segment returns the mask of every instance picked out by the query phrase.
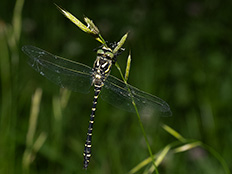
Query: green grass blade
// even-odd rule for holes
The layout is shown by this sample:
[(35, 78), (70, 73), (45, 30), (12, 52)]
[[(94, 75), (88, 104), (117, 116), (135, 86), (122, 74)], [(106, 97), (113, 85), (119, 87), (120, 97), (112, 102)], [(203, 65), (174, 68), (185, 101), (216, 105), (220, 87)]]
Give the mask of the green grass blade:
[(199, 141), (194, 141), (196, 142), (188, 143), (187, 143), (174, 149), (174, 151), (175, 153), (184, 152), (192, 149), (196, 147), (201, 146), (201, 142)]
[(5, 25), (5, 23), (0, 23), (0, 69), (1, 91), (1, 95), (0, 100), (1, 98), (0, 113), (0, 130), (1, 134), (0, 143), (0, 149), (2, 149), (0, 157), (1, 169), (0, 168), (1, 173), (15, 172), (12, 166), (14, 164), (15, 154), (15, 143), (12, 139), (10, 135), (11, 135), (11, 133), (15, 131), (15, 115), (12, 113), (14, 112), (13, 107), (13, 92), (11, 64), (10, 59), (11, 61), (10, 53), (7, 42), (7, 30), (10, 28)]
[(17, 0), (14, 8), (13, 18), (12, 22), (14, 33), (14, 37), (17, 43), (18, 42), (19, 42), (20, 37), (21, 33), (22, 23), (22, 11), (24, 3), (24, 0)]
[(231, 173), (227, 164), (223, 158), (218, 152), (208, 145), (205, 144), (200, 141), (196, 140), (192, 140), (188, 139), (185, 138), (176, 131), (170, 127), (166, 125), (161, 126), (170, 134), (174, 137), (178, 139), (181, 143), (185, 143), (181, 145), (180, 145), (174, 149), (174, 152), (177, 153), (184, 152), (192, 149), (196, 147), (201, 147), (203, 148), (213, 155), (219, 162), (222, 166), (226, 174), (230, 174)]
[(42, 89), (38, 88), (35, 92), (34, 96), (32, 98), (32, 104), (30, 116), (29, 122), (29, 126), (26, 139), (26, 144), (28, 147), (32, 146), (34, 139), (35, 132), (37, 124), (38, 117), (40, 105), (42, 93)]
[(31, 164), (34, 160), (36, 156), (36, 154), (42, 146), (44, 143), (47, 137), (47, 134), (45, 133), (41, 133), (37, 139), (35, 141), (35, 135), (37, 124), (40, 107), (40, 104), (42, 95), (42, 91), (39, 87), (35, 92), (34, 96), (32, 98), (32, 103), (30, 116), (29, 121), (29, 125), (26, 140), (26, 148), (24, 152), (22, 162), (24, 173), (30, 173), (30, 166)]
[(214, 149), (208, 145), (207, 145), (203, 143), (201, 143), (201, 146), (209, 152), (219, 161), (223, 168), (226, 174), (231, 174), (230, 170), (227, 163), (226, 162), (222, 156)]
[(163, 124), (162, 126), (164, 130), (168, 132), (170, 134), (177, 139), (182, 142), (185, 142), (186, 141), (185, 138), (176, 131), (167, 125)]
[(128, 81), (130, 69), (131, 63), (131, 52), (130, 52), (127, 59), (127, 64), (125, 74), (125, 78), (124, 76), (126, 82), (127, 81)]
[(118, 43), (116, 47), (114, 48), (113, 53), (115, 53), (122, 47), (126, 40), (128, 35), (128, 31), (121, 39)]
[(56, 4), (55, 5), (62, 14), (78, 27), (83, 31), (86, 33), (90, 34), (98, 41), (103, 44), (107, 44), (106, 43), (103, 38), (102, 38), (98, 29), (94, 23), (93, 22), (93, 21), (86, 17), (84, 19), (87, 24), (87, 26), (84, 24), (78, 19), (76, 17), (66, 10), (60, 7)]
[[(154, 160), (152, 151), (150, 146), (149, 143), (147, 136), (144, 129), (143, 125), (141, 121), (140, 115), (139, 115), (137, 107), (134, 101), (133, 96), (131, 93), (130, 89), (127, 82), (124, 77), (122, 73), (121, 69), (117, 62), (116, 61), (115, 65), (117, 68), (121, 76), (121, 77), (127, 86), (128, 90), (128, 91), (131, 95), (129, 96), (131, 96), (131, 100), (136, 112), (136, 114), (138, 118), (139, 124), (145, 140), (150, 156), (152, 160), (153, 165), (155, 169), (156, 173), (157, 174), (159, 173)], [(126, 35), (123, 36), (127, 37), (127, 33)], [(124, 40), (123, 44), (125, 42)]]
[[(170, 144), (166, 146), (165, 146), (161, 152), (159, 154), (153, 155), (153, 159), (157, 159), (155, 161), (156, 166), (159, 166), (172, 147), (172, 145)], [(148, 158), (139, 163), (139, 164), (129, 171), (129, 174), (133, 174), (137, 172), (147, 165), (152, 162), (152, 158), (150, 157), (148, 157)], [(147, 172), (151, 173), (154, 172), (155, 168), (153, 164)]]

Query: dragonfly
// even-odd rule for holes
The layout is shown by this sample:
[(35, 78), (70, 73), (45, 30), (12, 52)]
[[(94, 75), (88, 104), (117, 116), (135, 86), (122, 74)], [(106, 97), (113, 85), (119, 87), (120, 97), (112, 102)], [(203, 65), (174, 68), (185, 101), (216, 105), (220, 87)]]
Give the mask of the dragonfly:
[[(112, 49), (108, 47), (103, 46), (97, 50), (97, 57), (92, 68), (84, 64), (58, 56), (52, 54), (44, 50), (34, 46), (27, 45), (22, 47), (22, 51), (29, 57), (28, 63), (31, 67), (42, 75), (62, 88), (66, 88), (75, 92), (88, 93), (90, 90), (91, 86), (94, 86), (94, 96), (92, 108), (84, 151), (84, 168), (88, 169), (87, 168), (90, 160), (91, 155), (91, 151), (92, 133), (94, 121), (97, 102), (99, 94), (101, 93), (101, 98), (114, 106), (127, 111), (131, 112), (135, 112), (134, 104), (133, 106), (132, 101), (132, 96), (140, 115), (148, 115), (171, 116), (172, 114), (169, 106), (166, 102), (159, 98), (155, 96), (140, 90), (111, 75), (109, 75), (111, 67), (117, 55), (112, 53)], [(128, 87), (130, 90), (129, 92)]]

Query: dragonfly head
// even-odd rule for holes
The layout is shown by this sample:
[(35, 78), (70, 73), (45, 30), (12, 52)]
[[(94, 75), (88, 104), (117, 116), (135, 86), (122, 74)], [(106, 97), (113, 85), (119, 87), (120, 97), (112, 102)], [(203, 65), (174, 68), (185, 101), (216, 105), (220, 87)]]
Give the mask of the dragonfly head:
[(104, 46), (101, 47), (101, 48), (97, 50), (97, 55), (100, 56), (104, 57), (108, 59), (113, 60), (113, 59), (115, 55), (113, 53), (111, 48)]

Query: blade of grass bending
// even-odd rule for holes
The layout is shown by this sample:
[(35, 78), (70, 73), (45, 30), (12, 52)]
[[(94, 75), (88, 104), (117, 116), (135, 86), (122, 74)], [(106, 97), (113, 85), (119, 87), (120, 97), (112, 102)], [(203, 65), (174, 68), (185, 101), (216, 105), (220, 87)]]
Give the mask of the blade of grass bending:
[(169, 133), (180, 141), (181, 142), (186, 144), (181, 146), (180, 146), (174, 149), (174, 152), (177, 153), (183, 152), (191, 149), (197, 147), (201, 147), (208, 151), (210, 153), (218, 160), (224, 169), (226, 174), (230, 174), (231, 173), (228, 166), (225, 161), (222, 157), (218, 152), (208, 145), (205, 144), (200, 141), (196, 140), (190, 140), (185, 138), (176, 131), (170, 127), (166, 125), (161, 126)]
[[(190, 140), (186, 139), (186, 142), (190, 142), (191, 143), (186, 143), (186, 144), (181, 146), (174, 149), (174, 152), (177, 153), (183, 152), (194, 148), (197, 147), (201, 147), (203, 148), (215, 157), (219, 162), (222, 166), (226, 174), (230, 174), (231, 173), (228, 166), (223, 158), (218, 152), (208, 145), (205, 144), (200, 141), (194, 140)], [(195, 142), (192, 142), (193, 141)]]
[(177, 153), (187, 151), (196, 147), (201, 146), (201, 142), (199, 141), (195, 141), (197, 142), (188, 143), (174, 149), (174, 152)]
[[(145, 132), (143, 125), (141, 121), (140, 115), (139, 115), (137, 107), (134, 101), (134, 99), (130, 89), (127, 82), (124, 77), (120, 68), (119, 64), (116, 61), (115, 65), (117, 68), (123, 80), (127, 87), (128, 91), (130, 94), (132, 103), (135, 109), (136, 113), (136, 115), (137, 115), (141, 130), (145, 139), (146, 144), (151, 158), (152, 160), (153, 165), (155, 169), (156, 173), (157, 174), (159, 173), (154, 160), (150, 145), (149, 144), (148, 139)], [(127, 34), (126, 35), (127, 37)]]
[(168, 132), (170, 134), (177, 139), (182, 142), (185, 142), (187, 140), (185, 138), (176, 131), (167, 125), (165, 124), (162, 125), (162, 126), (164, 130)]
[[(153, 154), (153, 158), (154, 160), (156, 156), (157, 156), (156, 160), (155, 161), (156, 166), (159, 166), (161, 162), (162, 162), (164, 158), (170, 150), (172, 148), (172, 144), (168, 144), (168, 145), (164, 147), (164, 149), (158, 154), (160, 155), (154, 155)], [(152, 158), (150, 157), (147, 158), (141, 162), (136, 166), (134, 168), (130, 170), (129, 174), (133, 174), (137, 172), (142, 168), (147, 165), (151, 162), (152, 162)], [(152, 165), (150, 169), (148, 170), (150, 174), (151, 173), (152, 173), (155, 169), (153, 165)]]
[(201, 142), (201, 147), (202, 147), (212, 154), (216, 159), (220, 162), (224, 169), (226, 174), (231, 174), (230, 170), (226, 162), (220, 154), (214, 149), (208, 145), (205, 144)]
[(83, 31), (88, 33), (91, 34), (92, 32), (90, 29), (79, 20), (77, 18), (67, 11), (60, 7), (56, 4), (55, 4), (59, 11), (67, 18), (77, 26)]
[(105, 41), (101, 35), (99, 30), (97, 26), (93, 23), (93, 21), (86, 17), (84, 17), (84, 19), (88, 26), (87, 26), (92, 32), (98, 36), (99, 37), (95, 38), (97, 40), (102, 43), (102, 44), (107, 45)]
[[(155, 161), (156, 166), (159, 166), (164, 159), (168, 152), (171, 150), (172, 144), (169, 144), (166, 146), (165, 147), (159, 154), (158, 156), (157, 154), (157, 159)], [(148, 173), (153, 173), (155, 169), (154, 165), (152, 165), (148, 171)]]
[(64, 9), (60, 7), (56, 4), (54, 3), (55, 5), (62, 14), (78, 27), (83, 31), (86, 33), (90, 34), (98, 41), (103, 44), (105, 44), (106, 43), (102, 37), (101, 36), (98, 29), (90, 19), (86, 17), (84, 19), (87, 24), (87, 26), (84, 24), (78, 19), (69, 12)]
[(100, 31), (99, 33), (99, 30), (93, 22), (93, 21), (88, 18), (89, 17), (84, 17), (84, 19), (88, 26), (86, 27), (89, 28), (94, 34), (99, 35)]

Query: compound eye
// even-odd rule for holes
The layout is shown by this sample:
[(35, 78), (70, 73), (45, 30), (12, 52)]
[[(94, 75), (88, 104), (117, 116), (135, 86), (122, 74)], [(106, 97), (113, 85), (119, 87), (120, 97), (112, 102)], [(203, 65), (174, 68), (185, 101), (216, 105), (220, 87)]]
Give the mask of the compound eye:
[(111, 52), (107, 52), (105, 53), (106, 57), (108, 57), (112, 59), (114, 56), (115, 55)]
[(101, 49), (99, 49), (98, 51), (97, 49), (97, 54), (103, 55), (104, 53), (105, 52)]

